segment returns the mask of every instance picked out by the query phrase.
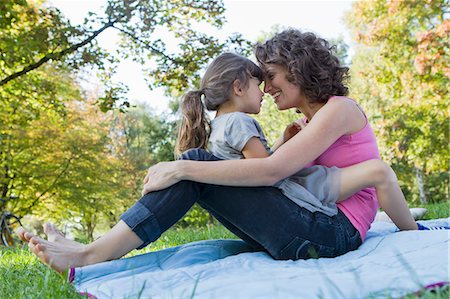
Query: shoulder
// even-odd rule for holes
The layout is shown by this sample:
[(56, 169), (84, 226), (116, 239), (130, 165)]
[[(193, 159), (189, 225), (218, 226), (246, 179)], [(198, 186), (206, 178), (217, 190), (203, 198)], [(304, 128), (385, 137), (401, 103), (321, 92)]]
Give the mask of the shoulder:
[(331, 98), (330, 98), (324, 107), (328, 107), (328, 110), (335, 110), (339, 112), (343, 110), (353, 111), (355, 108), (359, 110), (358, 105), (356, 101), (348, 97), (342, 96), (335, 96)]
[(241, 112), (232, 112), (231, 114), (230, 112), (227, 120), (227, 124), (230, 125), (234, 124), (241, 125), (253, 125), (259, 127), (259, 123), (252, 117), (245, 113)]
[(227, 127), (226, 131), (229, 133), (234, 132), (238, 133), (251, 132), (259, 132), (260, 130), (260, 126), (258, 122), (252, 117), (242, 112), (233, 112), (231, 113), (227, 113), (228, 117), (226, 121), (226, 127)]
[(345, 134), (349, 134), (365, 125), (366, 119), (364, 113), (357, 103), (353, 99), (342, 96), (331, 98), (316, 114), (313, 119), (317, 122), (321, 122), (322, 123), (329, 128), (333, 127), (336, 129), (340, 129), (341, 133)]
[(227, 114), (229, 115), (228, 119), (231, 120), (240, 120), (251, 121), (255, 121), (256, 123), (256, 120), (252, 117), (245, 113), (241, 112), (232, 112)]
[(350, 98), (342, 96), (336, 96), (329, 99), (327, 103), (318, 111), (318, 114), (326, 114), (329, 116), (333, 116), (333, 118), (347, 120), (347, 122), (351, 116), (357, 118), (361, 117), (365, 118), (362, 108), (358, 105), (356, 101)]

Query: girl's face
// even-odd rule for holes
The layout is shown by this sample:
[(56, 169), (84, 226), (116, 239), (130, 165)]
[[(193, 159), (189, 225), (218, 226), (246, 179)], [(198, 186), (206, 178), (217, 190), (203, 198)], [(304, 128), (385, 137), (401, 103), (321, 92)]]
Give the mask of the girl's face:
[(260, 112), (261, 104), (263, 100), (263, 96), (264, 94), (260, 88), (261, 80), (254, 78), (250, 78), (248, 87), (245, 91), (241, 100), (239, 101), (240, 111), (246, 113), (253, 114), (257, 114)]
[(300, 87), (290, 82), (286, 79), (287, 73), (288, 75), (286, 68), (275, 64), (268, 64), (265, 69), (265, 81), (264, 92), (269, 93), (273, 98), (279, 110), (284, 110), (300, 106), (303, 99), (302, 93)]

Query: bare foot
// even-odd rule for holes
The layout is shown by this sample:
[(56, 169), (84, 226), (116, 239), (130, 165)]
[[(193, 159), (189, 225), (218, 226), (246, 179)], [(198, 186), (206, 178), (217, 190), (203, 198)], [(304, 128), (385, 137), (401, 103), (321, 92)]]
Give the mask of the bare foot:
[(28, 243), (33, 236), (35, 235), (27, 231), (22, 227), (19, 227), (16, 231), (16, 233), (23, 242), (27, 242)]
[(38, 237), (32, 237), (28, 244), (31, 251), (43, 262), (48, 265), (57, 272), (61, 273), (65, 272), (68, 268), (73, 267), (77, 267), (84, 266), (86, 258), (85, 249), (85, 245), (80, 244), (75, 242), (78, 246), (68, 245), (62, 244), (58, 242), (51, 242)]
[(75, 241), (65, 238), (64, 234), (59, 230), (57, 228), (54, 224), (50, 223), (45, 223), (44, 226), (44, 233), (46, 234), (47, 238), (48, 241), (56, 243), (60, 243), (61, 245), (74, 246), (79, 247), (84, 245)]

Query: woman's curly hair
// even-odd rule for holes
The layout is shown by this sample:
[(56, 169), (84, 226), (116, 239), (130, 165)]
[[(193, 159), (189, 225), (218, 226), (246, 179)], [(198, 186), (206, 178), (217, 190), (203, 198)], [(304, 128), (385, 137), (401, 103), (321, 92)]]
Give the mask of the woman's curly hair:
[(349, 93), (346, 83), (349, 78), (348, 71), (348, 67), (341, 66), (339, 60), (334, 54), (335, 46), (330, 47), (329, 43), (325, 39), (321, 38), (310, 32), (304, 32), (294, 29), (289, 29), (275, 35), (275, 36), (263, 43), (256, 44), (255, 55), (263, 69), (269, 64), (274, 64), (286, 67), (288, 74), (286, 78), (288, 81), (300, 87), (310, 102), (317, 102), (326, 103), (331, 96), (345, 96)]

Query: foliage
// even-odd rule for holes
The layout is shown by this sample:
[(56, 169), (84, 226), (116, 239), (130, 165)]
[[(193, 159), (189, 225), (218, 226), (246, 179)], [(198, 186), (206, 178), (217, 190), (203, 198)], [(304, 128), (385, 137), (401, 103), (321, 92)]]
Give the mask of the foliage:
[(176, 227), (181, 228), (191, 227), (192, 228), (202, 228), (207, 227), (216, 223), (215, 218), (199, 205), (196, 202), (181, 220), (176, 223)]
[(263, 104), (261, 108), (261, 112), (257, 115), (254, 116), (260, 124), (268, 141), (269, 145), (273, 145), (278, 138), (283, 134), (284, 130), (289, 124), (302, 117), (302, 115), (297, 113), (293, 110), (279, 111), (271, 96), (265, 94)]
[[(222, 42), (197, 30), (206, 24), (220, 29), (224, 21), (222, 1), (159, 0), (131, 1), (108, 0), (102, 13), (89, 13), (82, 25), (73, 26), (59, 10), (43, 0), (33, 1), (6, 1), (0, 2), (0, 197), (19, 197), (10, 201), (5, 208), (19, 215), (34, 214), (61, 224), (65, 221), (74, 223), (75, 237), (84, 240), (93, 240), (95, 231), (106, 229), (118, 221), (120, 213), (139, 198), (142, 181), (146, 168), (157, 161), (173, 159), (173, 147), (176, 125), (171, 116), (139, 115), (131, 111), (125, 115), (114, 112), (103, 114), (91, 104), (96, 103), (102, 112), (117, 108), (124, 113), (130, 105), (125, 97), (127, 86), (111, 82), (119, 59), (131, 58), (147, 67), (148, 81), (152, 87), (164, 86), (171, 95), (177, 96), (188, 86), (198, 80), (198, 73), (209, 59), (225, 49), (232, 48), (243, 53), (248, 50), (248, 43), (237, 34)], [(76, 83), (79, 71), (89, 67), (97, 72), (104, 85), (99, 95), (87, 96)], [(110, 29), (118, 31), (122, 38), (117, 53), (109, 53), (96, 42), (99, 35)]]
[(130, 168), (129, 163), (119, 155), (121, 144), (111, 145), (111, 126), (114, 122), (112, 113), (104, 114), (90, 101), (85, 100), (74, 79), (65, 68), (55, 68), (51, 65), (46, 65), (33, 73), (11, 82), (0, 90), (0, 169), (3, 173), (0, 177), (0, 191), (2, 197), (17, 197), (9, 202), (5, 208), (20, 216), (36, 214), (41, 219), (46, 219), (58, 222), (68, 221), (76, 224), (74, 228), (82, 229), (82, 238), (92, 240), (95, 229), (100, 225), (109, 227), (111, 223), (116, 223), (120, 214), (136, 197), (131, 197), (130, 176), (125, 175), (125, 171)]
[[(0, 68), (2, 75), (0, 79), (0, 86), (5, 86), (11, 82), (36, 71), (48, 63), (56, 64), (60, 61), (74, 69), (90, 66), (106, 73), (105, 79), (106, 89), (100, 103), (104, 110), (116, 107), (126, 107), (130, 104), (123, 98), (124, 86), (112, 84), (109, 79), (114, 71), (113, 65), (120, 59), (131, 58), (146, 66), (148, 75), (152, 78), (149, 82), (151, 87), (160, 86), (168, 87), (168, 92), (175, 90), (182, 90), (191, 85), (197, 74), (210, 58), (227, 49), (232, 49), (245, 52), (249, 44), (236, 33), (223, 42), (196, 29), (211, 26), (219, 29), (224, 23), (224, 8), (221, 0), (172, 0), (168, 1), (154, 0), (137, 1), (108, 0), (102, 13), (89, 13), (82, 25), (74, 26), (64, 17), (58, 9), (42, 1), (19, 1), (5, 0), (0, 5)], [(116, 30), (122, 38), (116, 54), (108, 52), (97, 44), (97, 37), (108, 29)]]
[(382, 157), (391, 163), (408, 198), (413, 202), (426, 202), (427, 198), (437, 202), (447, 200), (449, 182), (448, 169), (449, 96), (448, 91), (450, 70), (447, 57), (450, 53), (449, 43), (450, 23), (446, 16), (449, 12), (448, 0), (394, 1), (375, 0), (355, 2), (351, 11), (347, 14), (346, 19), (358, 46), (352, 61), (352, 96), (362, 103), (367, 111), (379, 141)]

